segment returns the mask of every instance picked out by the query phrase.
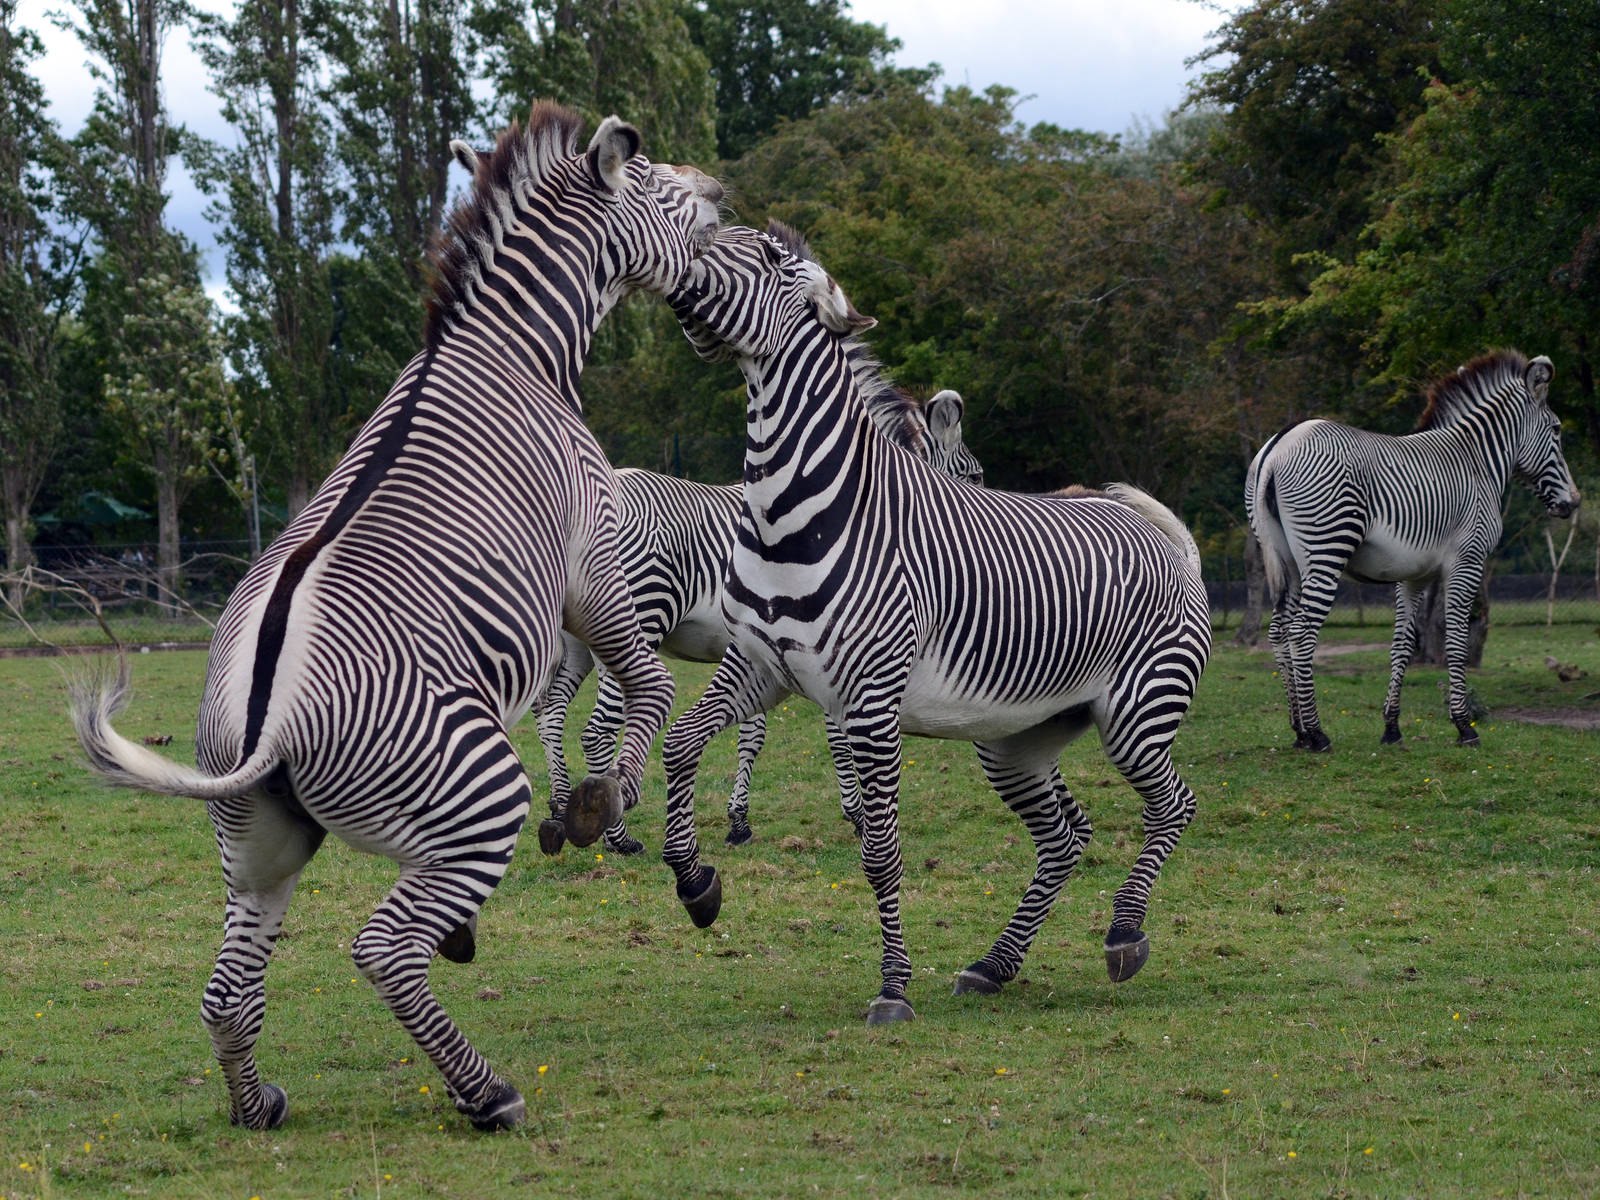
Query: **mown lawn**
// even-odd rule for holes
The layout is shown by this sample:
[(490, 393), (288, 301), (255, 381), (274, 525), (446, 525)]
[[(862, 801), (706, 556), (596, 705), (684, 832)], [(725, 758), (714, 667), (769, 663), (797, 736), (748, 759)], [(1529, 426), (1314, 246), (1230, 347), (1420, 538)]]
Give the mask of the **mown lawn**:
[[(633, 824), (650, 853), (634, 861), (572, 850), (548, 860), (526, 836), (511, 876), (485, 909), (474, 964), (435, 963), (434, 988), (480, 1048), (529, 1097), (530, 1123), (512, 1135), (479, 1136), (451, 1109), (435, 1074), (350, 965), (348, 943), (392, 879), (392, 867), (330, 843), (308, 869), (269, 975), (263, 1069), (290, 1091), (289, 1123), (267, 1135), (233, 1130), (197, 1006), (220, 930), (222, 888), (201, 805), (98, 788), (77, 764), (53, 662), (1, 660), (0, 929), (6, 956), (0, 1023), (0, 1197), (601, 1196), (1580, 1196), (1600, 1194), (1593, 1115), (1600, 1100), (1600, 751), (1595, 733), (1496, 720), (1496, 707), (1600, 709), (1600, 640), (1589, 626), (1496, 628), (1474, 689), (1491, 710), (1478, 752), (1455, 747), (1436, 670), (1415, 669), (1407, 686), (1404, 748), (1377, 746), (1387, 655), (1377, 648), (1330, 656), (1319, 679), (1332, 755), (1295, 754), (1268, 655), (1223, 647), (1215, 654), (1177, 754), (1201, 807), (1156, 889), (1150, 966), (1129, 984), (1110, 985), (1099, 948), (1110, 900), (1138, 845), (1138, 803), (1088, 737), (1067, 753), (1065, 773), (1098, 828), (1095, 842), (1016, 982), (995, 998), (950, 995), (952, 975), (988, 947), (1033, 867), (1027, 836), (987, 789), (965, 744), (907, 742), (902, 813), (915, 1023), (868, 1031), (860, 1018), (879, 981), (876, 915), (848, 826), (839, 819), (819, 720), (802, 701), (774, 715), (753, 798), (754, 844), (721, 846), (731, 734), (702, 771), (701, 838), (726, 881), (722, 917), (706, 932), (691, 926), (657, 857), (663, 784), (656, 764)], [(119, 723), (130, 736), (174, 735), (167, 754), (190, 756), (203, 653), (138, 655), (135, 704)], [(545, 776), (530, 724), (517, 730), (537, 791)], [(678, 667), (681, 700), (696, 696), (709, 671)], [(1565, 684), (1544, 666), (1547, 654), (1588, 674)], [(1369, 628), (1332, 636), (1382, 642)]]

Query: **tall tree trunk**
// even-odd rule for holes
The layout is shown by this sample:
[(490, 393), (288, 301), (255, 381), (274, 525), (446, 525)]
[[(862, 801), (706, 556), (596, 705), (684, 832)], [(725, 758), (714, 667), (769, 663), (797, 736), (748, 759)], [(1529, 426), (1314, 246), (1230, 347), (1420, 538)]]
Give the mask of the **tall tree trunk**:
[(166, 464), (158, 464), (158, 513), (157, 577), (160, 585), (159, 605), (163, 616), (176, 617), (179, 611), (176, 599), (181, 593), (182, 586), (179, 535), (179, 513), (180, 503), (175, 469), (162, 469)]
[[(1429, 585), (1423, 596), (1419, 616), (1418, 648), (1413, 661), (1440, 666), (1445, 666), (1444, 607), (1440, 585), (1436, 582)], [(1473, 606), (1468, 632), (1467, 666), (1481, 667), (1489, 624), (1489, 609), (1488, 588), (1491, 570), (1487, 564), (1478, 596)]]
[(1253, 532), (1246, 532), (1244, 559), (1245, 579), (1245, 600), (1239, 628), (1235, 638), (1236, 644), (1243, 646), (1254, 646), (1259, 639), (1266, 599), (1266, 578), (1263, 559), (1260, 545)]
[(26, 515), (8, 510), (5, 518), (8, 580), (6, 589), (7, 603), (15, 610), (20, 611), (25, 595), (20, 575), (34, 560), (30, 543), (26, 535)]

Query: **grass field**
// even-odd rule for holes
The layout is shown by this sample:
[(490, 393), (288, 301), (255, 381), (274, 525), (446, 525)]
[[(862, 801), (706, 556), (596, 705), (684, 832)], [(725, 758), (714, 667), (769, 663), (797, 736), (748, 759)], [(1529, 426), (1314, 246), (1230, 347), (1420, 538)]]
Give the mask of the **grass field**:
[[(632, 824), (651, 852), (636, 861), (573, 851), (544, 860), (530, 834), (507, 881), (484, 910), (474, 964), (435, 963), (434, 988), (477, 1045), (528, 1097), (530, 1122), (512, 1135), (478, 1135), (452, 1110), (437, 1076), (350, 965), (348, 943), (393, 878), (393, 867), (330, 842), (307, 871), (269, 974), (262, 1068), (291, 1095), (288, 1124), (266, 1135), (234, 1130), (197, 1008), (220, 930), (222, 891), (209, 827), (200, 804), (96, 788), (79, 765), (53, 662), (0, 660), (1, 937), (6, 957), (0, 1023), (0, 1197), (496, 1197), (500, 1196), (1569, 1197), (1600, 1195), (1600, 875), (1600, 746), (1594, 733), (1496, 719), (1508, 707), (1600, 711), (1600, 640), (1590, 626), (1496, 628), (1474, 689), (1490, 709), (1479, 751), (1457, 749), (1435, 670), (1415, 668), (1407, 685), (1404, 747), (1379, 749), (1386, 655), (1374, 648), (1329, 655), (1318, 679), (1332, 755), (1295, 754), (1267, 654), (1219, 647), (1177, 751), (1201, 807), (1154, 893), (1151, 964), (1128, 984), (1109, 984), (1099, 949), (1110, 901), (1138, 845), (1138, 805), (1088, 736), (1066, 754), (1065, 774), (1095, 822), (1098, 836), (1016, 981), (997, 997), (951, 996), (951, 979), (999, 933), (1033, 867), (1027, 836), (987, 789), (965, 744), (907, 742), (902, 811), (915, 1022), (868, 1031), (860, 1019), (879, 982), (876, 915), (848, 826), (839, 819), (819, 720), (808, 703), (775, 713), (753, 796), (754, 845), (724, 848), (721, 789), (733, 766), (729, 734), (702, 771), (701, 837), (726, 884), (721, 919), (697, 932), (677, 904), (659, 851), (663, 783), (656, 763)], [(138, 655), (135, 703), (118, 724), (129, 736), (174, 735), (167, 754), (190, 757), (203, 653)], [(545, 777), (530, 724), (516, 731), (538, 792)], [(709, 671), (678, 667), (681, 700), (696, 696)], [(1544, 666), (1547, 654), (1588, 673), (1565, 684)], [(1330, 639), (1385, 640), (1371, 628), (1332, 631)]]

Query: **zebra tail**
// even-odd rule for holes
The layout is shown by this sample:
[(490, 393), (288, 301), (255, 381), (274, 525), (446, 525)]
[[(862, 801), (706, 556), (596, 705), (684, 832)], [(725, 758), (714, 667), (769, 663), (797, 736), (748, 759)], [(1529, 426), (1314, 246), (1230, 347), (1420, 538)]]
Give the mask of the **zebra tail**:
[(1288, 536), (1278, 513), (1272, 464), (1268, 460), (1268, 454), (1279, 439), (1281, 433), (1266, 444), (1252, 462), (1246, 476), (1245, 494), (1246, 512), (1250, 528), (1260, 546), (1269, 602), (1275, 604), (1285, 591), (1296, 571)]
[(1197, 583), (1201, 578), (1201, 559), (1197, 544), (1188, 529), (1177, 515), (1151, 495), (1126, 483), (1108, 483), (1103, 490), (1107, 495), (1136, 512), (1166, 537), (1182, 554), (1186, 568)]
[(277, 767), (277, 753), (263, 746), (234, 772), (215, 777), (166, 758), (119, 734), (111, 725), (112, 718), (126, 706), (130, 695), (130, 671), (126, 657), (119, 656), (114, 672), (106, 660), (100, 660), (85, 671), (68, 675), (69, 712), (80, 744), (94, 772), (112, 784), (164, 794), (210, 800), (243, 795)]

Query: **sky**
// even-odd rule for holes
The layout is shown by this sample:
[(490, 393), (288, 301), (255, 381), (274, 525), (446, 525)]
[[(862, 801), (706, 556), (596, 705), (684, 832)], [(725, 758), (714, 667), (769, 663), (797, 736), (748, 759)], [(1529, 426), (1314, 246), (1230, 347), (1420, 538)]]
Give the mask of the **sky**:
[[(1139, 125), (1158, 125), (1184, 98), (1186, 82), (1196, 73), (1185, 61), (1204, 50), (1223, 17), (1215, 0), (928, 0), (852, 0), (849, 11), (854, 19), (884, 26), (903, 44), (894, 61), (903, 67), (940, 63), (946, 84), (964, 84), (978, 90), (999, 82), (1027, 98), (1016, 109), (1018, 119), (1116, 134)], [(95, 85), (85, 66), (86, 57), (74, 34), (55, 29), (45, 14), (69, 8), (60, 0), (19, 0), (18, 23), (41, 34), (47, 55), (34, 65), (51, 104), (50, 113), (67, 136), (77, 132), (90, 108)], [(165, 47), (163, 65), (164, 96), (170, 117), (204, 136), (226, 142), (230, 136), (201, 66), (181, 34), (175, 34)], [(220, 280), (221, 268), (203, 212), (207, 203), (176, 161), (169, 170), (169, 221), (204, 248), (213, 299), (227, 305)], [(230, 0), (199, 0), (198, 8), (231, 10)], [(1236, 8), (1241, 0), (1220, 0), (1223, 8)]]

